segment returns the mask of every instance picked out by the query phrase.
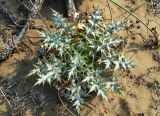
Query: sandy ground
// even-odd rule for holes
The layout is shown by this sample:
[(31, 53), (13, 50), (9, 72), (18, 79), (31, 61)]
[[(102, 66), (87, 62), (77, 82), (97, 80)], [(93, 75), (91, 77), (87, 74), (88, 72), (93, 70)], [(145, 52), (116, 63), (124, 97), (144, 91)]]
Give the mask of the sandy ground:
[[(130, 60), (136, 64), (136, 67), (127, 72), (123, 71), (116, 71), (115, 74), (119, 83), (120, 83), (122, 89), (120, 94), (112, 93), (113, 92), (108, 93), (108, 101), (104, 101), (97, 97), (89, 101), (93, 106), (92, 108), (85, 106), (80, 114), (82, 116), (160, 116), (160, 60), (155, 59), (155, 55), (160, 57), (160, 49), (145, 49), (143, 40), (147, 40), (152, 39), (151, 34), (141, 23), (137, 23), (136, 19), (131, 16), (129, 16), (127, 23), (127, 30), (123, 29), (120, 33), (121, 38), (127, 41), (127, 44), (124, 49), (126, 55)], [(6, 61), (0, 65), (0, 81), (2, 85), (12, 85), (11, 89), (4, 91), (4, 93), (9, 93), (6, 95), (12, 95), (6, 98), (12, 98), (10, 107), (4, 98), (0, 93), (0, 115), (3, 116), (16, 115), (33, 116), (38, 114), (48, 116), (70, 116), (58, 99), (57, 92), (52, 88), (47, 86), (47, 85), (43, 87), (33, 86), (36, 81), (32, 78), (27, 78), (27, 75), (32, 68), (34, 63), (37, 61), (37, 49), (41, 42), (38, 34), (36, 29), (30, 29), (27, 34), (22, 44), (18, 48), (16, 53)], [(150, 28), (156, 27), (158, 34), (160, 34), (160, 19), (147, 11), (148, 6), (146, 0), (122, 0), (117, 2), (131, 10), (143, 21), (147, 23)], [(104, 16), (109, 23), (111, 18), (108, 5), (105, 0), (78, 0), (77, 8), (78, 7), (80, 11), (85, 11), (92, 12), (95, 6), (104, 9)], [(109, 3), (111, 8), (112, 14), (112, 22), (122, 21), (129, 15), (113, 4)], [(44, 5), (42, 10), (42, 14), (49, 20), (51, 15), (51, 12), (44, 13), (43, 9), (47, 10), (51, 9), (48, 7), (54, 7), (54, 5), (48, 6)], [(34, 26), (40, 26), (44, 25), (41, 19), (36, 19)], [(56, 10), (61, 12), (61, 6), (56, 5)], [(16, 103), (12, 102), (17, 99)]]

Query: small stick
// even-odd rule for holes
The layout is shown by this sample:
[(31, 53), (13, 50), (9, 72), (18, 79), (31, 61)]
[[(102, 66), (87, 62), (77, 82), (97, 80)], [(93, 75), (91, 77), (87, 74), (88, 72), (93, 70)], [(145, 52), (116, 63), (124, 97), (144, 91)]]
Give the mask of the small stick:
[(11, 109), (12, 107), (12, 106), (7, 98), (2, 90), (2, 88), (0, 88), (0, 91), (6, 100), (10, 107)]
[(49, 26), (46, 21), (42, 15), (39, 11), (38, 9), (37, 11), (37, 9), (33, 2), (30, 0), (30, 2), (35, 10), (36, 10), (37, 13), (42, 20), (49, 32), (51, 33), (51, 30)]

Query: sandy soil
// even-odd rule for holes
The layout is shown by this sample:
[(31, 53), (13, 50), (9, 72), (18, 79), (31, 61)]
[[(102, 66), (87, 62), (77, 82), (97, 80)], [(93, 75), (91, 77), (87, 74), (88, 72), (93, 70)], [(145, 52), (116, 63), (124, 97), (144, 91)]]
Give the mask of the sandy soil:
[[(122, 89), (120, 94), (116, 94), (111, 92), (108, 95), (108, 101), (104, 101), (97, 97), (89, 101), (93, 107), (89, 107), (85, 106), (82, 111), (80, 115), (83, 116), (160, 116), (160, 49), (146, 49), (144, 46), (144, 42), (154, 38), (150, 36), (152, 34), (140, 23), (138, 23), (136, 19), (130, 16), (128, 18), (126, 29), (122, 30), (120, 33), (121, 38), (127, 41), (127, 45), (125, 46), (124, 51), (127, 57), (138, 66), (134, 68), (129, 71), (116, 71), (115, 74), (119, 83), (120, 83)], [(7, 97), (10, 101), (11, 106), (10, 107), (1, 93), (0, 95), (0, 115), (3, 116), (16, 115), (33, 116), (38, 114), (48, 116), (68, 116), (70, 115), (61, 104), (58, 98), (57, 93), (53, 88), (46, 85), (43, 87), (33, 86), (35, 82), (34, 78), (27, 78), (27, 75), (32, 68), (34, 63), (37, 61), (37, 49), (41, 42), (41, 39), (38, 34), (36, 29), (30, 29), (21, 45), (18, 48), (16, 53), (6, 61), (0, 64), (0, 82), (4, 89), (4, 94), (8, 95)], [(160, 34), (160, 19), (147, 11), (148, 6), (148, 2), (145, 0), (122, 0), (117, 2), (131, 10), (142, 20), (147, 23), (150, 28), (156, 27), (158, 34)], [(77, 5), (80, 11), (86, 11), (90, 12), (93, 11), (94, 7), (99, 7), (104, 9), (104, 16), (109, 23), (111, 18), (108, 5), (105, 0), (78, 0)], [(114, 5), (115, 4), (110, 3), (112, 14), (112, 21), (123, 21), (128, 15), (121, 9)], [(48, 20), (51, 19), (51, 12), (47, 12), (49, 9), (49, 7), (55, 8), (54, 5), (48, 5), (50, 6), (43, 5), (42, 13)], [(40, 18), (35, 21), (34, 26), (42, 26), (44, 25)], [(61, 5), (56, 5), (57, 10), (61, 12)], [(43, 9), (46, 9), (45, 13)], [(15, 100), (17, 102), (12, 102)]]

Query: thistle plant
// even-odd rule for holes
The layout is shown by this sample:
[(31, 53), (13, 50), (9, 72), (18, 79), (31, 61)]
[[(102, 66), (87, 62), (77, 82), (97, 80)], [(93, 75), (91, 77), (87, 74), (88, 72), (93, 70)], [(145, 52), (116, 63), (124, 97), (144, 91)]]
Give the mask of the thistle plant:
[(58, 88), (60, 92), (64, 90), (68, 92), (61, 92), (63, 96), (71, 101), (75, 107), (78, 112), (80, 112), (81, 106), (86, 103), (85, 98), (90, 96), (92, 93), (96, 93), (99, 97), (100, 95), (103, 99), (107, 99), (107, 91), (111, 90), (116, 92), (120, 89), (118, 84), (115, 78), (112, 74), (113, 71), (119, 69), (125, 69), (125, 70), (134, 66), (124, 55), (121, 51), (120, 47), (123, 41), (115, 38), (117, 31), (123, 28), (123, 22), (118, 22), (114, 24), (108, 25), (104, 22), (106, 21), (102, 18), (103, 10), (97, 8), (88, 18), (85, 22), (79, 21), (73, 23), (69, 23), (66, 18), (64, 18), (57, 12), (53, 10), (53, 22), (56, 28), (56, 31), (49, 32), (45, 31), (46, 32), (40, 32), (41, 36), (45, 38), (44, 41), (43, 47), (45, 47), (48, 53), (46, 57), (38, 60), (38, 63), (34, 65), (34, 69), (30, 73), (29, 75), (34, 75), (35, 73), (39, 77), (35, 85), (43, 84), (48, 83)]

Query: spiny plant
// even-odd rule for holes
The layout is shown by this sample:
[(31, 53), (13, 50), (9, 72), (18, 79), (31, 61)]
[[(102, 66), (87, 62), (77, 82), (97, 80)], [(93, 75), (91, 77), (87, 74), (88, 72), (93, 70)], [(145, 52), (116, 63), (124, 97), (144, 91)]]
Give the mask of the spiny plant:
[(86, 103), (85, 98), (90, 96), (92, 93), (96, 93), (99, 97), (100, 95), (103, 99), (107, 99), (107, 91), (111, 90), (116, 92), (120, 89), (118, 84), (115, 78), (112, 74), (113, 71), (119, 69), (125, 69), (125, 70), (134, 66), (124, 55), (121, 51), (120, 47), (123, 41), (115, 38), (116, 32), (122, 28), (123, 28), (124, 22), (118, 22), (114, 24), (108, 25), (105, 22), (102, 16), (103, 12), (99, 7), (88, 17), (85, 22), (82, 23), (81, 21), (73, 23), (69, 23), (66, 18), (64, 18), (57, 12), (53, 10), (53, 23), (54, 21), (56, 31), (49, 32), (45, 31), (46, 32), (40, 32), (41, 36), (45, 38), (44, 41), (43, 48), (47, 49), (48, 54), (45, 58), (39, 59), (37, 64), (34, 65), (34, 69), (28, 75), (38, 75), (38, 79), (35, 85), (43, 84), (48, 83), (58, 88), (61, 93), (61, 95), (70, 100), (71, 100), (77, 111), (80, 112), (81, 106)]

